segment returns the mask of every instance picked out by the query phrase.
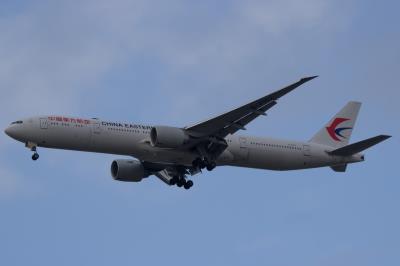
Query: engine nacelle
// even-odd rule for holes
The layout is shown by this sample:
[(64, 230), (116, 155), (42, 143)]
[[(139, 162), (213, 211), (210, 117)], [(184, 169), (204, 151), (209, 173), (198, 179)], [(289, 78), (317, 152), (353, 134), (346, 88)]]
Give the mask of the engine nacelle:
[(149, 176), (149, 175), (141, 162), (136, 160), (114, 160), (111, 165), (111, 174), (114, 179), (119, 181), (132, 182), (139, 182), (145, 177)]
[(162, 126), (156, 126), (151, 129), (150, 135), (151, 143), (152, 147), (167, 148), (178, 148), (185, 144), (189, 139), (190, 138), (184, 130), (179, 128), (174, 127)]

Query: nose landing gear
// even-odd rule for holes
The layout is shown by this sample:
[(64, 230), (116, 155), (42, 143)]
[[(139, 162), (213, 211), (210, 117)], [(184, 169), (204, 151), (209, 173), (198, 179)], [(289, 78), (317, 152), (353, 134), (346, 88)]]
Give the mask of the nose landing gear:
[(35, 143), (27, 142), (25, 146), (31, 150), (33, 152), (34, 152), (32, 156), (32, 160), (36, 161), (37, 160), (39, 159), (39, 154), (37, 152), (37, 145)]
[(32, 156), (32, 160), (36, 161), (37, 160), (39, 159), (39, 155), (36, 151)]

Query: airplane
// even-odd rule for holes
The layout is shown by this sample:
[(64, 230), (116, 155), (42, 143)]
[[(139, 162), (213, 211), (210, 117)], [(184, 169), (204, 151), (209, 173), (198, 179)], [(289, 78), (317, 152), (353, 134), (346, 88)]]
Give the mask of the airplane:
[(387, 135), (381, 135), (348, 145), (361, 103), (353, 101), (348, 103), (318, 132), (307, 142), (248, 136), (239, 136), (234, 134), (240, 130), (246, 130), (245, 126), (258, 117), (265, 116), (267, 111), (277, 104), (278, 99), (318, 76), (304, 77), (290, 85), (242, 106), (202, 122), (181, 128), (168, 126), (153, 126), (101, 120), (97, 118), (87, 119), (51, 115), (31, 117), (13, 122), (4, 130), (7, 135), (22, 143), (33, 152), (32, 159), (36, 161), (39, 157), (37, 147), (104, 153), (129, 156), (133, 159), (116, 159), (111, 164), (111, 175), (116, 181), (139, 182), (148, 177), (154, 175), (167, 184), (190, 189), (194, 183), (187, 177), (200, 173), (205, 169), (211, 171), (218, 166), (233, 166), (281, 171), (307, 169), (327, 166), (338, 172), (345, 172), (348, 164), (365, 161), (365, 156), (361, 152), (391, 137)]

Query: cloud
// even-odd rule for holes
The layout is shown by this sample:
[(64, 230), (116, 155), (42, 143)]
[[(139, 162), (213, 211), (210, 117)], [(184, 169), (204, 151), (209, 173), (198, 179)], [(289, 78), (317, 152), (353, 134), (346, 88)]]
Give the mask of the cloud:
[(20, 114), (53, 112), (57, 113), (78, 112), (81, 107), (79, 96), (86, 91), (93, 90), (109, 75), (120, 66), (134, 60), (139, 56), (146, 56), (154, 58), (161, 64), (166, 66), (171, 76), (183, 70), (197, 72), (201, 75), (207, 73), (207, 79), (223, 80), (231, 76), (235, 66), (239, 66), (262, 49), (260, 42), (260, 34), (257, 30), (276, 33), (299, 28), (316, 26), (325, 17), (329, 2), (316, 0), (296, 1), (292, 0), (280, 1), (255, 1), (237, 2), (233, 5), (222, 4), (222, 14), (209, 14), (213, 7), (210, 3), (202, 5), (177, 1), (127, 1), (123, 0), (115, 2), (86, 0), (80, 2), (79, 7), (73, 2), (46, 2), (19, 10), (16, 14), (0, 18), (0, 29), (2, 33), (0, 49), (0, 87), (5, 96), (0, 101), (3, 110), (12, 115)]
[(18, 14), (0, 18), (1, 41), (0, 50), (0, 87), (4, 97), (0, 98), (1, 110), (11, 115), (34, 113), (44, 113), (50, 111), (55, 113), (78, 112), (82, 103), (78, 98), (82, 93), (94, 87), (126, 56), (135, 48), (131, 35), (126, 30), (134, 25), (136, 18), (135, 13), (127, 1), (120, 1), (120, 4), (112, 3), (106, 5), (107, 1), (83, 1), (79, 8), (70, 2), (46, 3), (33, 5), (28, 8), (20, 10)]
[(20, 176), (14, 172), (7, 169), (4, 165), (0, 165), (0, 199), (8, 199), (16, 196), (22, 193), (23, 193), (24, 187), (21, 176)]
[[(131, 1), (123, 0), (111, 2), (103, 0), (84, 0), (77, 4), (69, 1), (55, 2), (48, 1), (19, 10), (16, 14), (0, 18), (0, 30), (4, 33), (0, 37), (0, 87), (4, 95), (0, 100), (3, 115), (0, 119), (0, 124), (5, 125), (9, 123), (9, 118), (51, 113), (81, 115), (88, 105), (102, 104), (101, 92), (117, 90), (112, 84), (103, 82), (117, 75), (129, 77), (141, 74), (142, 65), (150, 65), (148, 84), (156, 80), (151, 91), (166, 103), (164, 114), (169, 123), (191, 123), (204, 119), (205, 115), (221, 113), (221, 107), (214, 105), (206, 114), (196, 111), (210, 101), (210, 91), (214, 98), (225, 97), (228, 91), (232, 99), (244, 99), (233, 103), (232, 107), (260, 95), (262, 86), (268, 79), (268, 87), (274, 90), (275, 84), (282, 85), (299, 77), (298, 63), (299, 32), (307, 34), (317, 29), (322, 32), (321, 39), (330, 34), (331, 26), (336, 23), (337, 13), (331, 0), (240, 1), (211, 3), (197, 3), (174, 0), (170, 1)], [(141, 87), (146, 92), (146, 84), (124, 84), (123, 86)], [(310, 47), (302, 47), (302, 53), (306, 54), (318, 40), (314, 40)], [(146, 110), (146, 116), (151, 118), (151, 111), (156, 116), (159, 110)], [(147, 107), (143, 103), (137, 103), (139, 112)], [(282, 76), (275, 73), (285, 73), (289, 78), (282, 81)], [(92, 107), (102, 115), (98, 107)], [(297, 33), (297, 37), (287, 37)], [(256, 88), (249, 93), (248, 88)]]
[(311, 28), (319, 25), (329, 10), (330, 1), (318, 0), (302, 0), (304, 1), (292, 0), (280, 1), (276, 0), (268, 1), (255, 0), (251, 1), (247, 1), (240, 6), (244, 20), (250, 23), (260, 27), (265, 31), (271, 33), (284, 33), (289, 30), (305, 28)]

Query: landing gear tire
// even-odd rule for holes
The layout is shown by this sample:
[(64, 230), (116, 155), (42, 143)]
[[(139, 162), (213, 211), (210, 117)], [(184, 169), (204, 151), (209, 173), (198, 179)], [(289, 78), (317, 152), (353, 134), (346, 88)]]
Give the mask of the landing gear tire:
[(178, 181), (178, 178), (177, 177), (173, 177), (170, 181), (170, 185), (176, 185)]
[(206, 168), (208, 171), (212, 171), (216, 166), (216, 163), (212, 161), (211, 162), (206, 158), (202, 159), (198, 158), (199, 159), (194, 160), (192, 164), (195, 167), (200, 167), (198, 168), (202, 169)]
[(210, 163), (208, 159), (207, 158), (203, 158), (205, 159), (201, 161), (201, 167), (202, 169), (207, 168)]
[(210, 162), (212, 163), (209, 163), (206, 167), (208, 171), (212, 171), (216, 166), (216, 163), (214, 162)]
[(184, 184), (184, 188), (187, 190), (190, 189), (193, 185), (193, 181), (189, 180)]
[(37, 160), (39, 159), (39, 154), (38, 153), (34, 153), (32, 156), (32, 160), (36, 161)]
[(179, 179), (177, 183), (178, 188), (179, 187), (182, 187), (183, 186), (187, 183), (185, 179), (181, 178), (183, 179)]

